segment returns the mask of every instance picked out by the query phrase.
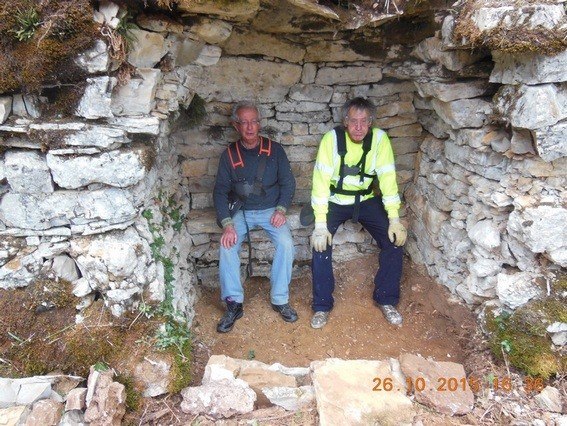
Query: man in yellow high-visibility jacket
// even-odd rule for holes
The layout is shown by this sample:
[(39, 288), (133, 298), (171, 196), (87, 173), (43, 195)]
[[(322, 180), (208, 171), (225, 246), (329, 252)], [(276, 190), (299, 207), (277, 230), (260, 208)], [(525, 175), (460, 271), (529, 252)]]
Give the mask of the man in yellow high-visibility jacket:
[[(339, 127), (325, 134), (320, 144), (314, 170), (311, 202), (315, 217), (315, 227), (311, 238), (312, 258), (313, 296), (312, 307), (315, 313), (311, 321), (312, 328), (320, 328), (325, 325), (334, 302), (332, 294), (335, 284), (332, 267), (332, 238), (340, 224), (350, 219), (360, 222), (377, 242), (380, 249), (379, 260), (380, 266), (374, 280), (373, 298), (389, 323), (401, 325), (402, 317), (395, 307), (399, 300), (399, 291), (402, 268), (402, 246), (406, 241), (407, 232), (399, 219), (400, 200), (397, 185), (394, 158), (389, 138), (383, 130), (370, 127), (377, 110), (369, 100), (359, 97), (348, 101), (343, 105), (342, 114), (344, 127)], [(376, 197), (372, 190), (374, 177), (378, 179), (381, 197)]]

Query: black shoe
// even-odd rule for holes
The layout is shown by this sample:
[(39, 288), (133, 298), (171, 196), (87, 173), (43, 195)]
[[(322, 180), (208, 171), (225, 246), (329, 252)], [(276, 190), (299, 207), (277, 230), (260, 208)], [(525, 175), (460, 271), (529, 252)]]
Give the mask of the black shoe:
[(230, 301), (226, 302), (227, 309), (225, 313), (221, 319), (218, 323), (217, 328), (217, 332), (221, 333), (225, 333), (230, 331), (233, 327), (235, 322), (243, 316), (243, 305), (244, 304)]
[(298, 316), (295, 310), (287, 303), (286, 304), (278, 305), (272, 304), (272, 308), (276, 311), (279, 312), (283, 319), (287, 322), (295, 322), (298, 318)]

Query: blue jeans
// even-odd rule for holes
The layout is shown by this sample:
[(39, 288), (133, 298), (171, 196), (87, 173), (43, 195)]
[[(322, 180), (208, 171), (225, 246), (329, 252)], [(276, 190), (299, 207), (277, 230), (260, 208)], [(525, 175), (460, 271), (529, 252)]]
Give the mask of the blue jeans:
[[(389, 221), (382, 202), (377, 196), (360, 203), (359, 221), (376, 241), (380, 249), (379, 258), (379, 268), (374, 279), (373, 301), (381, 305), (397, 305), (399, 298), (403, 256), (403, 249), (394, 245), (389, 239), (387, 233)], [(312, 249), (312, 280), (313, 297), (312, 310), (317, 311), (330, 311), (334, 304), (333, 292), (335, 287), (335, 282), (332, 267), (332, 246), (328, 246), (324, 252), (318, 252)], [(338, 229), (339, 225), (352, 218), (354, 206), (329, 203), (329, 209), (327, 215), (327, 227), (330, 233), (334, 235)]]
[(238, 236), (237, 243), (232, 247), (228, 249), (221, 246), (220, 251), (219, 267), (221, 291), (221, 299), (226, 300), (229, 296), (234, 302), (242, 303), (244, 299), (244, 292), (240, 277), (240, 247), (246, 236), (246, 222), (250, 230), (259, 227), (265, 230), (275, 247), (275, 252), (272, 264), (270, 280), (271, 286), (271, 304), (280, 305), (289, 303), (289, 286), (291, 279), (295, 248), (290, 229), (287, 223), (278, 228), (275, 227), (269, 222), (276, 208), (271, 208), (263, 210), (254, 210), (238, 211), (233, 218), (234, 226)]

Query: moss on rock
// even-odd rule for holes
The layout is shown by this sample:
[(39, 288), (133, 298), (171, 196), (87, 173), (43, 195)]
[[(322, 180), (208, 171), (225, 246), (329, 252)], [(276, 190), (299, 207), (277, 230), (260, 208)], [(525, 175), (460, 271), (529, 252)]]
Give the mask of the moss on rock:
[(567, 307), (562, 300), (552, 297), (528, 303), (511, 314), (503, 313), (497, 316), (489, 312), (486, 319), (487, 329), (490, 333), (489, 344), (494, 355), (501, 360), (506, 356), (511, 364), (531, 376), (535, 376), (547, 379), (555, 375), (566, 373), (567, 359), (561, 353), (553, 351), (551, 342), (545, 330), (548, 325), (556, 321), (565, 322), (567, 318)]

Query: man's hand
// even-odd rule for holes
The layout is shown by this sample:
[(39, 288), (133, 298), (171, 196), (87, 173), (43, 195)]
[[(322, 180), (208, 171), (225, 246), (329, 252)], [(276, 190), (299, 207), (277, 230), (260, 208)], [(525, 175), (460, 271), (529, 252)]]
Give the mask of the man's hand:
[(315, 227), (311, 237), (311, 248), (318, 252), (322, 252), (326, 250), (327, 246), (332, 244), (332, 235), (328, 230), (325, 222), (319, 222), (315, 223)]
[(405, 243), (407, 236), (407, 232), (405, 227), (400, 223), (399, 218), (390, 218), (390, 224), (388, 230), (388, 234), (389, 240), (397, 246), (401, 246)]
[(278, 228), (282, 226), (282, 225), (286, 223), (287, 219), (285, 215), (282, 211), (276, 209), (271, 217), (270, 222), (274, 227)]
[(227, 225), (223, 230), (223, 232), (220, 241), (222, 247), (226, 249), (228, 249), (232, 247), (236, 244), (238, 236), (235, 229), (233, 225)]

